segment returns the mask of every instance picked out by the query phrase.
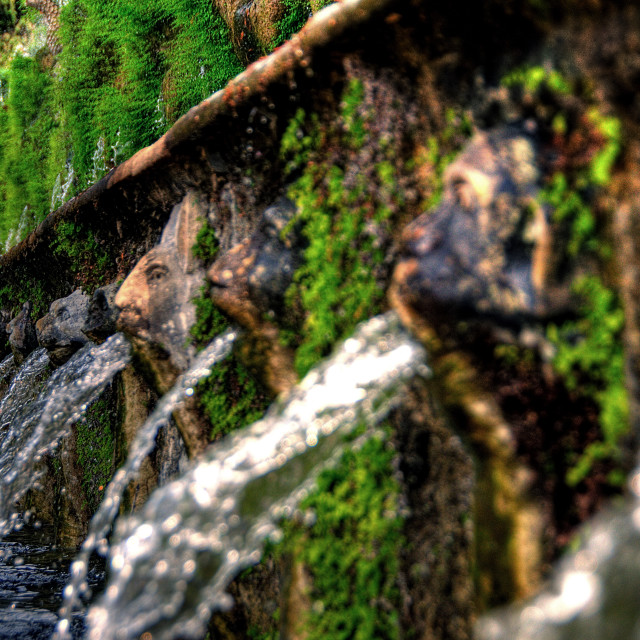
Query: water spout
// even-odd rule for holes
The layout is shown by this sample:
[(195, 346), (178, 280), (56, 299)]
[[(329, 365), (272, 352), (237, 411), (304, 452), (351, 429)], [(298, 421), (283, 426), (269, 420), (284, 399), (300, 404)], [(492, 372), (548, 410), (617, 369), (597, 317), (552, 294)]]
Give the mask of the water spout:
[(158, 430), (168, 422), (173, 411), (188, 397), (193, 395), (195, 386), (199, 380), (210, 374), (211, 367), (226, 357), (230, 352), (238, 333), (236, 329), (229, 329), (214, 340), (206, 349), (201, 352), (187, 371), (181, 375), (171, 390), (164, 395), (153, 412), (138, 431), (124, 464), (116, 473), (107, 488), (105, 496), (90, 524), (89, 533), (72, 568), (72, 579), (65, 589), (63, 605), (60, 612), (61, 618), (55, 638), (68, 638), (73, 612), (87, 588), (86, 579), (90, 557), (94, 550), (106, 544), (105, 538), (118, 514), (123, 493), (129, 483), (135, 476), (143, 461), (154, 447)]
[[(363, 323), (333, 356), (310, 372), (285, 400), (273, 405), (263, 420), (208, 449), (200, 460), (182, 477), (155, 492), (141, 512), (119, 522), (109, 557), (111, 576), (101, 600), (88, 611), (89, 639), (137, 638), (147, 631), (155, 640), (200, 637), (212, 612), (230, 606), (226, 586), (242, 569), (260, 560), (263, 541), (277, 530), (275, 523), (297, 503), (319, 470), (338, 457), (344, 436), (360, 423), (375, 424), (389, 411), (403, 382), (415, 375), (427, 373), (424, 350), (407, 335), (393, 312)], [(68, 621), (61, 623), (63, 632), (68, 629)]]

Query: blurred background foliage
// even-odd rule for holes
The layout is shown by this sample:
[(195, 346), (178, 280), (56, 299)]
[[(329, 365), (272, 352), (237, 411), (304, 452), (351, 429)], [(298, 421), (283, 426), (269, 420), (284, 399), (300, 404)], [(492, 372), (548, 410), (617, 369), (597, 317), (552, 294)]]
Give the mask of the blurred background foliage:
[[(230, 30), (211, 0), (56, 0), (60, 24), (57, 35), (62, 51), (54, 56), (47, 46), (47, 26), (43, 15), (23, 0), (0, 0), (0, 252), (5, 251), (31, 231), (47, 214), (106, 174), (109, 170), (161, 136), (183, 113), (222, 87), (244, 68), (234, 50)], [(302, 27), (316, 6), (302, 0), (287, 0), (278, 16), (273, 44), (256, 53), (267, 53)]]

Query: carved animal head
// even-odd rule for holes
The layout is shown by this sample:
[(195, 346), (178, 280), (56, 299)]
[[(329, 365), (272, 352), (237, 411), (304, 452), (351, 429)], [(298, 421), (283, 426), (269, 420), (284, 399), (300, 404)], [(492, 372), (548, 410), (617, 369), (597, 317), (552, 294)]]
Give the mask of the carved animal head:
[(59, 366), (65, 362), (82, 346), (88, 342), (87, 336), (82, 332), (87, 316), (89, 305), (89, 297), (79, 288), (69, 296), (54, 301), (50, 306), (49, 313), (37, 321), (36, 328), (38, 343), (49, 351), (50, 360), (55, 365)]
[(119, 311), (117, 327), (137, 340), (157, 348), (169, 355), (172, 364), (179, 371), (185, 369), (192, 354), (192, 349), (187, 346), (188, 333), (195, 320), (195, 310), (192, 300), (197, 294), (204, 279), (204, 271), (190, 251), (207, 210), (202, 208), (203, 197), (192, 190), (173, 210), (159, 244), (141, 259), (122, 285), (115, 297), (115, 304)]
[(284, 236), (282, 232), (296, 214), (295, 204), (283, 197), (263, 212), (258, 227), (250, 237), (232, 248), (212, 265), (208, 272), (208, 277), (213, 286), (211, 294), (213, 302), (226, 314), (247, 330), (252, 343), (252, 351), (262, 361), (261, 365), (265, 370), (265, 381), (275, 391), (280, 393), (296, 381), (289, 355), (278, 344), (277, 329), (271, 321), (284, 312), (284, 294), (292, 281), (294, 272), (301, 262), (302, 256), (299, 234), (294, 230)]
[(9, 342), (16, 364), (21, 364), (26, 356), (37, 346), (36, 335), (33, 324), (30, 317), (32, 307), (31, 302), (27, 301), (23, 305), (21, 310), (16, 317), (11, 320), (6, 326), (6, 331), (9, 335)]
[(91, 340), (97, 343), (101, 343), (116, 331), (116, 322), (118, 313), (115, 303), (115, 299), (119, 286), (116, 282), (96, 289), (89, 303), (86, 320), (82, 330), (85, 335)]
[(560, 309), (567, 302), (550, 283), (553, 269), (551, 258), (553, 242), (548, 211), (539, 201), (540, 181), (535, 140), (520, 127), (507, 126), (476, 134), (445, 174), (442, 204), (417, 218), (404, 232), (402, 256), (394, 275), (394, 297), (402, 308), (432, 319), (447, 319), (460, 310), (466, 314), (492, 317), (508, 321), (520, 318), (541, 318)]

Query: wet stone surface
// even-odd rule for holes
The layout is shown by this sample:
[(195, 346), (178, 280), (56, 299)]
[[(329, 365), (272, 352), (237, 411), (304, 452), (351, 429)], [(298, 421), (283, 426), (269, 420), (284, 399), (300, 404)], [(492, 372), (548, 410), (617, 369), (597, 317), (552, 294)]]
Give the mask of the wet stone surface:
[(439, 207), (423, 214), (407, 227), (403, 235), (403, 255), (396, 272), (402, 298), (419, 312), (430, 318), (448, 318), (452, 309), (512, 320), (520, 318), (544, 316), (553, 310), (555, 302), (548, 299), (551, 239), (549, 213), (537, 200), (540, 190), (540, 177), (536, 162), (538, 152), (535, 139), (523, 127), (505, 126), (475, 135), (445, 173), (443, 199)]
[(26, 356), (37, 346), (36, 337), (36, 332), (30, 317), (32, 307), (31, 302), (25, 302), (19, 314), (6, 325), (6, 331), (9, 335), (8, 341), (17, 364), (21, 364)]
[(51, 304), (49, 313), (36, 322), (36, 332), (39, 345), (47, 349), (52, 363), (57, 366), (63, 364), (81, 347), (90, 341), (82, 330), (86, 321), (90, 299), (81, 289), (77, 289), (70, 295), (64, 298), (56, 300)]

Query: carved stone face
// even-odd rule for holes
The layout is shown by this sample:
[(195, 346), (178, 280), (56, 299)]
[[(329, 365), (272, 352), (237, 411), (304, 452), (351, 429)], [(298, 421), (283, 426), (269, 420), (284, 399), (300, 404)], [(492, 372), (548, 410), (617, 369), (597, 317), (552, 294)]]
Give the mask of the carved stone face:
[(115, 297), (115, 305), (120, 310), (117, 323), (119, 329), (152, 347), (158, 347), (169, 355), (172, 363), (177, 370), (185, 369), (191, 356), (191, 348), (187, 346), (189, 330), (195, 321), (195, 309), (192, 301), (204, 280), (204, 272), (192, 257), (190, 252), (203, 215), (200, 211), (197, 194), (191, 192), (173, 211), (163, 234), (160, 244), (147, 253), (138, 263), (122, 285)]
[(295, 233), (288, 234), (283, 238), (280, 234), (296, 213), (294, 204), (286, 198), (282, 198), (263, 212), (258, 227), (250, 237), (234, 247), (216, 261), (208, 272), (209, 279), (213, 285), (212, 298), (215, 304), (231, 317), (247, 328), (259, 325), (265, 315), (277, 314), (282, 311), (284, 294), (291, 283), (295, 270), (301, 263), (301, 251)]
[(453, 309), (510, 320), (519, 317), (540, 317), (550, 311), (547, 284), (549, 279), (551, 242), (547, 211), (535, 200), (540, 191), (535, 142), (519, 127), (504, 127), (476, 135), (445, 173), (443, 202), (434, 210), (423, 214), (407, 227), (403, 235), (403, 256), (397, 267), (394, 278), (400, 300), (415, 310), (430, 317), (447, 318)]
[(38, 343), (49, 351), (51, 362), (58, 366), (65, 362), (82, 346), (87, 343), (88, 339), (82, 330), (86, 320), (89, 306), (89, 297), (79, 289), (65, 298), (56, 300), (52, 303), (48, 314), (38, 320), (36, 324), (36, 331)]

